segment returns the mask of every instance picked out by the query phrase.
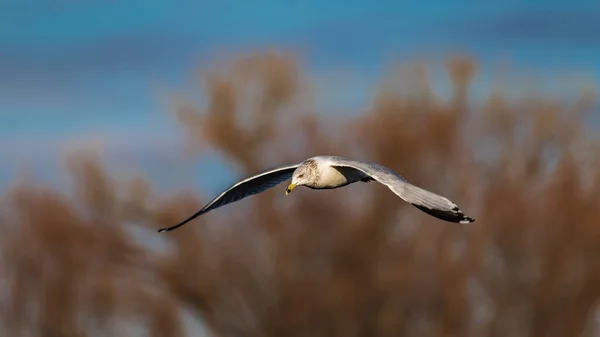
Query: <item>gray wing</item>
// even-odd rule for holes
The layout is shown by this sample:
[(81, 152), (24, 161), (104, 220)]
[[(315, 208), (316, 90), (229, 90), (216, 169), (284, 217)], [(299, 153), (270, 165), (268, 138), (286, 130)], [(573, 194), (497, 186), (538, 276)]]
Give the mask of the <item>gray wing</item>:
[(386, 186), (401, 198), (424, 212), (435, 217), (446, 221), (458, 223), (470, 223), (476, 220), (464, 215), (461, 209), (454, 203), (447, 198), (431, 192), (417, 186), (411, 184), (402, 177), (387, 167), (374, 163), (349, 160), (332, 156), (332, 166), (347, 167), (361, 171)]
[(193, 215), (176, 225), (170, 227), (158, 229), (159, 232), (171, 231), (183, 225), (201, 215), (220, 207), (237, 201), (252, 195), (255, 195), (275, 186), (291, 177), (299, 164), (286, 166), (267, 171), (257, 175), (241, 180), (228, 188)]

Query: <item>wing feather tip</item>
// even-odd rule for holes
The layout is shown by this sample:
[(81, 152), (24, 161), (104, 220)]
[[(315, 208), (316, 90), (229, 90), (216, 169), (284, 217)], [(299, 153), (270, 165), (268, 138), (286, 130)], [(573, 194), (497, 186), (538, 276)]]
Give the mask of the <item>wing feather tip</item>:
[(467, 216), (464, 216), (462, 220), (459, 221), (459, 223), (464, 224), (472, 223), (475, 222), (475, 219)]
[(411, 204), (424, 212), (435, 217), (449, 222), (465, 224), (475, 222), (475, 219), (467, 216), (456, 206), (455, 206), (450, 210), (433, 209), (416, 203)]
[(457, 223), (466, 224), (475, 222), (475, 219), (471, 217), (464, 215), (463, 211), (457, 206), (456, 205), (453, 209), (454, 212), (459, 213), (457, 214), (461, 216), (461, 219)]
[(461, 218), (458, 222), (462, 224), (466, 224), (475, 222), (475, 219), (471, 217), (464, 215), (463, 211), (457, 206), (454, 206), (453, 211), (457, 213)]

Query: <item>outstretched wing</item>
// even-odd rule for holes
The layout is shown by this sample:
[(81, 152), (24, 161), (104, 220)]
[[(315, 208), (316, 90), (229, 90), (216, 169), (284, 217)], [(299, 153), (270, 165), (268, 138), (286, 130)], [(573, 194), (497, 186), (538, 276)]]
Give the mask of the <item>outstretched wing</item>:
[(170, 227), (158, 229), (158, 232), (170, 231), (183, 225), (201, 215), (220, 207), (237, 201), (252, 195), (260, 193), (288, 179), (292, 176), (294, 171), (300, 164), (286, 166), (267, 171), (240, 181), (231, 186), (211, 201), (200, 210), (188, 218), (176, 225)]
[(464, 215), (461, 209), (455, 203), (444, 197), (411, 184), (402, 177), (387, 167), (374, 163), (350, 160), (334, 157), (331, 166), (346, 167), (361, 171), (379, 182), (385, 185), (401, 198), (424, 212), (435, 217), (446, 221), (458, 223), (470, 223), (476, 220)]

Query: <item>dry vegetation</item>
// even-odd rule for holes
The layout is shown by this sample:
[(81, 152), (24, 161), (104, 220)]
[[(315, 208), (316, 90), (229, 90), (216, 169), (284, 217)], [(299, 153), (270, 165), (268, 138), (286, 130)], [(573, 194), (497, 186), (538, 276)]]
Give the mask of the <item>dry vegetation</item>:
[[(478, 220), (470, 227), (438, 221), (400, 201), (394, 194), (378, 184), (358, 184), (342, 190), (317, 192), (305, 189), (283, 199), (283, 186), (206, 216), (173, 232), (157, 234), (156, 229), (183, 219), (210, 196), (158, 196), (152, 193), (151, 183), (137, 177), (128, 184), (115, 182), (94, 156), (83, 154), (70, 158), (68, 167), (76, 186), (73, 198), (30, 184), (18, 184), (4, 195), (0, 217), (2, 228), (0, 270), (0, 330), (3, 336), (127, 336), (131, 335), (172, 336), (196, 335), (185, 329), (181, 318), (184, 311), (198, 317), (215, 336), (591, 336), (600, 334), (596, 320), (600, 295), (600, 180), (598, 143), (586, 130), (584, 121), (594, 100), (587, 91), (570, 101), (545, 97), (528, 90), (516, 98), (495, 90), (482, 105), (469, 104), (469, 86), (478, 70), (474, 61), (462, 57), (448, 63), (448, 73), (454, 87), (454, 97), (448, 103), (435, 99), (422, 70), (400, 80), (412, 90), (400, 92), (393, 83), (383, 87), (360, 118), (336, 117), (335, 123), (312, 112), (309, 83), (292, 57), (277, 52), (244, 56), (204, 75), (202, 86), (208, 104), (202, 109), (178, 99), (174, 110), (199, 157), (207, 147), (218, 152), (245, 174), (317, 154), (329, 153), (381, 162), (426, 188), (447, 195)], [(147, 230), (145, 246), (131, 235), (130, 223), (139, 223)], [(343, 141), (354, 145), (350, 148), (341, 148)]]

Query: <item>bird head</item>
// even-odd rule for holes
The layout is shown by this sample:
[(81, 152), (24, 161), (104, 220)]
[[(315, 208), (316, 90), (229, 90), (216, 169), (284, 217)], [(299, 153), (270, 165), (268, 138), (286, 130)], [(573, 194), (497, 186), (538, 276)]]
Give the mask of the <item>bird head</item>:
[(314, 170), (310, 164), (304, 163), (299, 166), (293, 173), (291, 182), (288, 186), (286, 190), (286, 195), (290, 193), (292, 190), (298, 186), (302, 186), (309, 185), (314, 183), (315, 177)]

